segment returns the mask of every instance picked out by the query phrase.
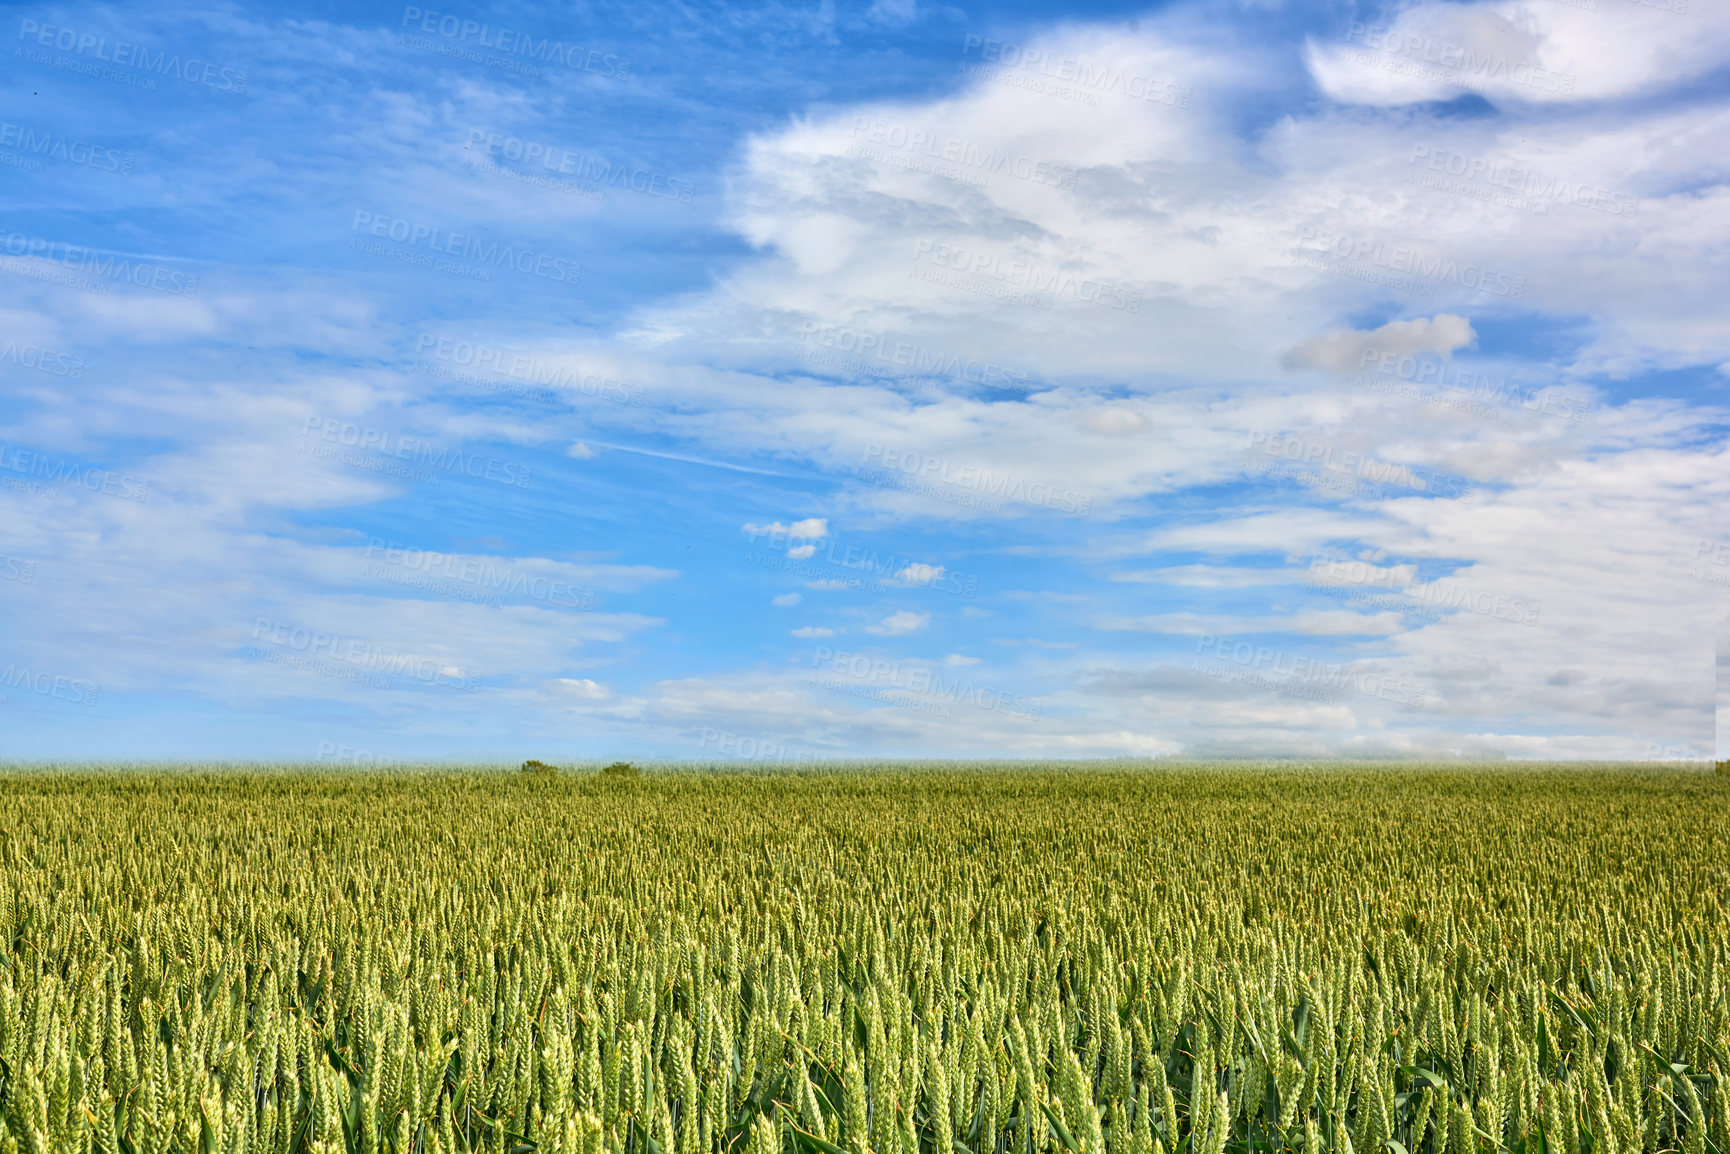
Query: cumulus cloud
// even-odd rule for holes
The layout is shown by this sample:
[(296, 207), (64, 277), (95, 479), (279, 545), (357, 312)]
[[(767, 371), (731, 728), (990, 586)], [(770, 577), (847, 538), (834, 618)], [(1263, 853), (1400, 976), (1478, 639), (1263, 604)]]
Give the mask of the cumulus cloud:
[(753, 537), (767, 535), (794, 540), (820, 539), (828, 535), (827, 520), (823, 518), (809, 518), (786, 524), (776, 521), (763, 525), (747, 522), (742, 526), (743, 530), (753, 535)]
[(866, 627), (866, 632), (889, 636), (901, 636), (920, 631), (929, 624), (931, 613), (918, 613), (903, 610), (892, 614), (875, 625)]
[(590, 679), (582, 679), (560, 678), (553, 683), (557, 695), (578, 700), (605, 700), (611, 696), (610, 689)]
[[(1677, 198), (1641, 199), (1639, 191), (1691, 162), (1640, 150), (1637, 140), (1674, 140), (1678, 131), (1730, 145), (1730, 121), (1715, 111), (1641, 110), (1588, 128), (1576, 120), (1502, 122), (1416, 113), (1380, 119), (1326, 105), (1270, 125), (1255, 165), (1239, 165), (1212, 150), (1240, 63), (1154, 23), (1141, 32), (1060, 30), (1031, 45), (1049, 58), (1103, 59), (1132, 76), (1211, 75), (1186, 109), (1109, 100), (1088, 110), (992, 81), (932, 102), (872, 105), (814, 117), (752, 141), (741, 180), (736, 224), (766, 255), (730, 278), (724, 291), (661, 311), (643, 323), (665, 343), (695, 347), (704, 331), (768, 332), (751, 354), (797, 367), (805, 333), (842, 333), (956, 369), (940, 400), (889, 375), (854, 378), (822, 414), (758, 377), (753, 410), (709, 419), (720, 435), (822, 465), (882, 463), (891, 450), (911, 473), (849, 496), (881, 515), (967, 520), (1039, 510), (1024, 500), (990, 500), (991, 485), (1051, 486), (1087, 499), (1095, 513), (1154, 494), (1229, 481), (1246, 432), (1292, 422), (1307, 402), (1267, 383), (1269, 364), (1350, 369), (1369, 347), (1420, 350), (1444, 360), (1470, 348), (1483, 321), (1520, 309), (1594, 318), (1576, 362), (1582, 368), (1725, 360), (1730, 346), (1701, 294), (1676, 287), (1712, 278), (1698, 240), (1712, 211)], [(1087, 177), (1064, 189), (997, 173), (971, 185), (896, 164), (896, 145), (913, 135), (966, 141), (984, 155), (1066, 156)], [(1329, 395), (1336, 418), (1392, 440), (1403, 417), (1383, 396)], [(1014, 403), (968, 395), (992, 365), (1055, 381)], [(1135, 312), (1069, 298), (1078, 284), (1112, 282), (1141, 295)], [(1435, 412), (1461, 440), (1492, 440), (1499, 431)], [(1514, 182), (1535, 210), (1509, 209), (1489, 196)], [(1616, 267), (1616, 276), (1578, 276), (1595, 251)], [(1457, 161), (1476, 177), (1463, 193), (1445, 186)], [(1342, 328), (1342, 318), (1392, 310), (1396, 319)], [(1045, 308), (1006, 303), (1001, 293), (1021, 293)], [(1118, 381), (1109, 400), (1086, 381)], [(1392, 293), (1381, 282), (1415, 268)]]

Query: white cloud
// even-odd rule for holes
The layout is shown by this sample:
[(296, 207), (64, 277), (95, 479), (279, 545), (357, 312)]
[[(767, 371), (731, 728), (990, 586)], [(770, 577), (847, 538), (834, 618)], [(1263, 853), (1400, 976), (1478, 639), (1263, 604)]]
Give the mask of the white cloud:
[[(1597, 5), (1589, 9), (1542, 0), (1505, 0), (1470, 4), (1419, 2), (1402, 9), (1390, 22), (1350, 24), (1342, 43), (1310, 43), (1305, 57), (1321, 90), (1337, 101), (1377, 105), (1397, 105), (1450, 99), (1471, 92), (1508, 105), (1561, 104), (1630, 96), (1682, 84), (1723, 62), (1730, 31), (1722, 20), (1703, 19), (1704, 14), (1665, 10), (1659, 5)], [(1676, 8), (1674, 0), (1664, 0), (1663, 7)]]
[(916, 613), (904, 610), (891, 614), (876, 625), (866, 627), (867, 632), (881, 635), (900, 636), (920, 631), (929, 624), (931, 613)]
[(1085, 410), (1080, 415), (1080, 426), (1088, 431), (1103, 436), (1120, 437), (1131, 436), (1148, 429), (1148, 422), (1141, 412), (1129, 407), (1118, 405)]
[(772, 598), (772, 604), (778, 607), (790, 607), (798, 605), (802, 599), (800, 594), (796, 593), (787, 593), (778, 595)]
[(748, 522), (741, 526), (742, 530), (752, 535), (753, 539), (765, 536), (770, 538), (772, 544), (779, 544), (785, 541), (813, 541), (820, 540), (828, 535), (827, 520), (823, 518), (807, 518), (788, 525), (776, 520), (765, 525)]
[[(881, 461), (885, 446), (920, 460), (917, 491), (852, 483), (848, 499), (874, 516), (972, 520), (1046, 513), (1017, 498), (991, 514), (977, 478), (1085, 495), (1096, 517), (1118, 515), (1118, 502), (1238, 479), (1244, 436), (1315, 419), (1360, 427), (1371, 448), (1442, 426), (1455, 444), (1555, 441), (1540, 415), (1514, 411), (1502, 425), (1413, 407), (1357, 388), (1295, 394), (1274, 370), (1288, 353), (1295, 363), (1347, 367), (1368, 347), (1417, 348), (1444, 358), (1468, 346), (1483, 317), (1515, 308), (1593, 318), (1581, 364), (1726, 361), (1730, 344), (1704, 294), (1675, 287), (1713, 281), (1703, 240), (1719, 212), (1697, 198), (1642, 199), (1637, 219), (1557, 201), (1539, 215), (1418, 185), (1433, 158), (1492, 162), (1495, 174), (1535, 172), (1556, 189), (1592, 188), (1635, 197), (1662, 169), (1670, 186), (1694, 163), (1666, 141), (1730, 143), (1730, 119), (1707, 111), (1685, 118), (1654, 111), (1588, 128), (1576, 121), (1500, 123), (1413, 113), (1385, 120), (1323, 108), (1271, 125), (1252, 166), (1218, 155), (1219, 111), (1243, 62), (1151, 33), (1061, 31), (1033, 46), (1052, 56), (1104, 55), (1146, 75), (1210, 74), (1189, 109), (1075, 106), (988, 81), (936, 102), (867, 106), (814, 117), (751, 143), (737, 205), (739, 227), (768, 255), (738, 271), (720, 293), (684, 301), (643, 320), (667, 347), (713, 350), (703, 332), (767, 333), (726, 359), (795, 359), (803, 326), (839, 325), (982, 363), (1014, 366), (1057, 381), (1013, 401), (975, 399), (960, 387), (911, 399), (904, 386), (868, 377), (837, 387), (819, 412), (807, 402), (811, 385), (721, 373), (701, 389), (708, 412), (680, 428), (733, 448), (792, 457), (846, 474), (848, 464)], [(949, 245), (992, 268), (1047, 267), (1058, 253), (1078, 272), (1135, 286), (1144, 298), (1138, 313), (1086, 306), (1054, 293), (1047, 311), (909, 278), (925, 243)], [(977, 142), (984, 151), (1070, 157), (1087, 178), (1062, 191), (998, 174), (972, 187), (860, 156), (859, 120)], [(1438, 269), (1493, 268), (1518, 282), (1518, 299), (1433, 276), (1393, 304), (1394, 319), (1377, 326), (1341, 327), (1342, 317), (1389, 311), (1389, 290), (1345, 273), (1380, 274), (1393, 253), (1420, 253)], [(803, 272), (813, 244), (829, 245), (823, 274)], [(1616, 275), (1578, 275), (1597, 252)], [(1123, 382), (1109, 402), (1083, 381)], [(851, 219), (846, 242), (832, 245), (834, 217)], [(1319, 253), (1345, 271), (1318, 271), (1303, 263)], [(823, 222), (820, 235), (788, 230), (804, 217)], [(749, 411), (722, 398), (749, 391)], [(1328, 238), (1362, 257), (1339, 259)]]
[(1418, 569), (1414, 564), (1399, 564), (1380, 566), (1368, 561), (1334, 561), (1329, 559), (1310, 566), (1304, 573), (1306, 580), (1315, 585), (1326, 587), (1357, 588), (1372, 592), (1385, 589), (1403, 590), (1413, 585)]
[(1191, 564), (1148, 570), (1130, 570), (1110, 573), (1107, 578), (1113, 582), (1159, 584), (1186, 587), (1222, 589), (1227, 588), (1249, 588), (1303, 582), (1307, 574), (1281, 568), (1244, 568), (1203, 564)]
[[(180, 692), (234, 708), (253, 708), (263, 701), (341, 702), (371, 726), (472, 723), (502, 699), (529, 701), (570, 699), (560, 677), (604, 647), (661, 625), (660, 619), (635, 613), (596, 611), (595, 593), (631, 593), (678, 575), (655, 566), (566, 560), (455, 548), (445, 553), (415, 547), (429, 539), (397, 529), (409, 544), (356, 531), (306, 527), (307, 518), (395, 496), (403, 486), (294, 449), (309, 413), (347, 414), (366, 388), (316, 377), (254, 396), (234, 386), (157, 378), (144, 390), (112, 392), (98, 419), (63, 424), (54, 416), (9, 431), (8, 438), (38, 447), (49, 457), (80, 454), (112, 426), (172, 444), (121, 468), (151, 481), (148, 498), (137, 502), (70, 489), (46, 518), (16, 501), (0, 502), (0, 553), (54, 558), (55, 583), (35, 612), (54, 626), (8, 634), (14, 655), (97, 672), (110, 694)], [(115, 597), (120, 571), (134, 595)], [(464, 691), (477, 678), (488, 692)]]
[[(820, 540), (828, 535), (827, 520), (823, 518), (808, 518), (788, 524), (775, 521), (765, 525), (748, 522), (741, 527), (755, 539), (768, 536), (768, 544), (774, 547), (788, 545), (787, 554), (791, 559), (802, 560), (815, 555), (817, 547), (813, 542)], [(807, 544), (796, 544), (803, 541)]]
[(823, 627), (807, 626), (792, 630), (790, 635), (801, 638), (824, 638), (836, 636), (836, 630)]
[(1341, 372), (1361, 372), (1387, 355), (1397, 359), (1433, 351), (1445, 360), (1455, 351), (1475, 344), (1476, 336), (1469, 319), (1451, 314), (1439, 314), (1434, 317), (1392, 322), (1370, 331), (1338, 329), (1300, 343), (1285, 356), (1284, 363), (1288, 368), (1318, 368)]
[(894, 26), (906, 25), (916, 19), (918, 14), (917, 0), (874, 0), (867, 14), (867, 19)]

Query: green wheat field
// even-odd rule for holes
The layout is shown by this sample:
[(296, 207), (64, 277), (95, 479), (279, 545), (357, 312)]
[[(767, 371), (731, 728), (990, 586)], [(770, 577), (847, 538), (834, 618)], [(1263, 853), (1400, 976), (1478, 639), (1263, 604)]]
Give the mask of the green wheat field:
[(613, 772), (16, 769), (0, 772), (0, 1151), (553, 1152), (576, 1154), (1625, 1154), (1730, 1154), (1730, 775), (1695, 768), (1224, 766), (1083, 768), (908, 765), (774, 772), (736, 770)]

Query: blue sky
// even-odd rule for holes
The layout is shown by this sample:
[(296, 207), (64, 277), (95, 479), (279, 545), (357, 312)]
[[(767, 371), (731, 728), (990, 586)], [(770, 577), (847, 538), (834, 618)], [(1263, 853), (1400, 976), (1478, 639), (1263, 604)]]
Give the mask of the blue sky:
[(691, 758), (1255, 756), (1724, 757), (1730, 459), (1727, 450), (1730, 25), (1698, 0), (956, 6), (877, 4), (215, 7), (153, 14), (90, 4), (10, 10), (0, 140), (0, 758), (279, 758), (362, 764), (435, 758)]

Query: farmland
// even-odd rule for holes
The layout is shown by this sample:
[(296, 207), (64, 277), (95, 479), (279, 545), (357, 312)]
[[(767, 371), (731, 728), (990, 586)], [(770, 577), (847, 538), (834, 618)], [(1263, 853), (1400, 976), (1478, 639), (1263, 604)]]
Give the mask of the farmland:
[(1133, 770), (916, 766), (827, 772), (650, 772), (635, 778), (566, 773), (18, 770), (0, 777), (0, 1151), (552, 1151), (573, 1154), (1320, 1154), (1728, 1154), (1726, 1079), (1730, 1072), (1730, 777), (1707, 770), (1196, 767)]

